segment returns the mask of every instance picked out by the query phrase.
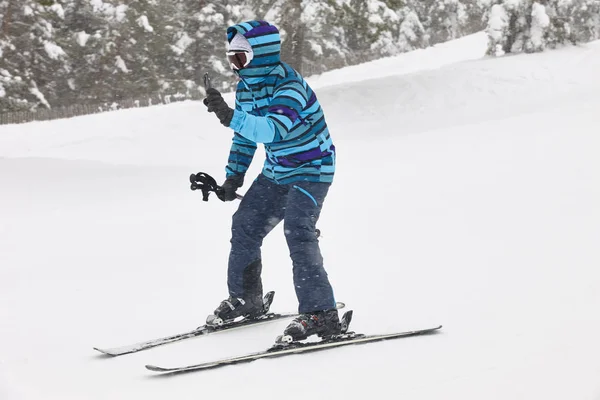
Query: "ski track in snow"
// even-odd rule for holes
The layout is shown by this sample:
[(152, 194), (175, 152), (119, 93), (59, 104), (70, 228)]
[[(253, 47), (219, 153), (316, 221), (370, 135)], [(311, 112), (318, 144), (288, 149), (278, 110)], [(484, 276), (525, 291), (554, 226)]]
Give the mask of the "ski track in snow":
[[(287, 324), (283, 322), (191, 340), (113, 359), (94, 354), (93, 346), (112, 347), (185, 331), (198, 326), (225, 295), (229, 226), (236, 203), (202, 202), (199, 194), (189, 191), (188, 174), (203, 171), (222, 178), (232, 135), (197, 101), (62, 120), (0, 127), (0, 398), (9, 400), (52, 399), (195, 399), (199, 397), (319, 399), (343, 398), (472, 399), (600, 399), (600, 281), (598, 244), (600, 240), (600, 113), (600, 42), (538, 54), (483, 59), (485, 44), (480, 34), (417, 52), (311, 77), (326, 113), (338, 153), (338, 173), (319, 222), (326, 265), (338, 299), (355, 311), (352, 328), (367, 335), (445, 325), (441, 334), (295, 356), (162, 379), (144, 370), (144, 364), (171, 366), (199, 363), (265, 349)], [(264, 289), (277, 291), (272, 311), (293, 311), (296, 307), (289, 257), (280, 226), (264, 241)], [(248, 176), (259, 174), (263, 155), (259, 150)]]

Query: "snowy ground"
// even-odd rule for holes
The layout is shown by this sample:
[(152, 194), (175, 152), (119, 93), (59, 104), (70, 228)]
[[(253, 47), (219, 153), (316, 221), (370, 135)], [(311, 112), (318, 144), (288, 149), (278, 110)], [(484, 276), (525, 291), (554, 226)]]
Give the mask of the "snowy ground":
[[(487, 59), (477, 58), (486, 46), (477, 35), (423, 52), (332, 73), (329, 87), (326, 75), (312, 79), (324, 106), (339, 153), (338, 173), (319, 224), (326, 265), (338, 298), (355, 310), (353, 329), (369, 334), (445, 324), (441, 334), (253, 363), (182, 376), (158, 378), (142, 367), (148, 363), (169, 366), (199, 362), (264, 349), (285, 326), (285, 322), (197, 339), (115, 359), (98, 356), (92, 346), (117, 346), (197, 327), (226, 294), (225, 274), (230, 218), (237, 205), (201, 201), (200, 194), (189, 191), (187, 180), (192, 171), (222, 175), (231, 135), (197, 102), (104, 114), (61, 121), (0, 127), (0, 400), (55, 399), (199, 399), (226, 393), (227, 398), (333, 399), (338, 398), (600, 400), (600, 135), (600, 42), (541, 54)], [(277, 291), (273, 310), (288, 311), (296, 307), (285, 240), (279, 226), (264, 245), (264, 288)], [(259, 153), (251, 173), (257, 174), (261, 165)]]

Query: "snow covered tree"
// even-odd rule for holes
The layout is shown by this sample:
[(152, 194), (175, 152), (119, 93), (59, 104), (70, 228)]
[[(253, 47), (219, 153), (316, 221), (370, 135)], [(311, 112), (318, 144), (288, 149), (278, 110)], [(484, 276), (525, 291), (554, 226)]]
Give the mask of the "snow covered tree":
[(158, 16), (154, 14), (152, 7), (146, 7), (145, 2), (130, 2), (127, 7), (123, 21), (118, 27), (109, 54), (114, 58), (111, 74), (118, 78), (115, 85), (110, 87), (115, 101), (137, 96), (140, 92), (153, 93), (160, 89), (159, 79), (160, 79), (157, 62), (161, 54), (153, 55), (152, 51), (156, 50), (155, 41), (158, 37), (156, 25), (158, 21)]
[[(488, 54), (499, 55), (506, 53), (519, 52), (524, 50), (529, 39), (530, 31), (532, 24), (532, 15), (533, 3), (529, 0), (502, 0), (492, 5), (490, 13), (487, 31), (489, 39)], [(540, 32), (541, 37), (544, 32)]]
[(571, 23), (571, 29), (573, 33), (573, 37), (578, 41), (585, 42), (600, 39), (600, 0), (563, 0), (571, 5), (569, 14)]
[(463, 0), (461, 1), (464, 5), (467, 19), (465, 23), (464, 31), (463, 31), (465, 35), (474, 33), (479, 32), (485, 29), (486, 25), (485, 14), (486, 16), (486, 9), (482, 5), (481, 1), (477, 0)]
[(464, 35), (467, 27), (468, 20), (467, 7), (462, 0), (434, 0), (427, 10), (427, 17), (426, 22), (427, 30), (427, 34), (430, 44), (435, 44), (458, 38)]
[(291, 65), (302, 73), (307, 74), (324, 71), (334, 65), (341, 66), (345, 65), (344, 46), (341, 42), (340, 29), (336, 26), (335, 15), (337, 9), (335, 1), (324, 1), (316, 2), (308, 0), (296, 0), (294, 1), (275, 1), (270, 3), (271, 9), (265, 14), (264, 18), (258, 14), (258, 18), (270, 20), (279, 27), (282, 37), (282, 58)]
[(79, 103), (98, 102), (96, 91), (99, 71), (103, 68), (100, 58), (103, 48), (103, 38), (107, 36), (107, 31), (110, 27), (103, 13), (96, 11), (89, 0), (67, 0), (63, 2), (64, 16), (63, 23), (58, 26), (56, 38), (57, 42), (68, 56), (69, 72), (62, 83), (62, 89), (57, 104), (68, 105)]
[(340, 8), (335, 1), (329, 1), (315, 2), (307, 1), (303, 9), (302, 20), (306, 28), (304, 33), (305, 45), (303, 49), (303, 73), (308, 74), (320, 73), (329, 69), (342, 67), (348, 64), (347, 57), (348, 49), (344, 41), (345, 32), (344, 27), (340, 26), (336, 23), (337, 14)]
[(509, 15), (502, 4), (494, 4), (491, 8), (488, 18), (488, 24), (486, 30), (488, 38), (488, 48), (487, 53), (491, 55), (501, 55), (510, 49), (507, 45), (508, 41)]
[(28, 86), (21, 76), (13, 76), (7, 69), (0, 67), (0, 111), (21, 111), (30, 109), (31, 94)]
[(344, 42), (344, 32), (339, 23), (336, 13), (341, 8), (337, 0), (325, 0), (321, 1), (303, 0), (286, 1), (282, 0), (267, 0), (263, 1), (251, 1), (251, 18), (268, 21), (275, 24), (279, 28), (282, 39), (282, 58), (294, 67), (303, 73), (308, 74), (321, 72), (334, 66), (339, 67), (347, 64), (345, 55), (349, 52)]
[(304, 53), (306, 25), (302, 19), (303, 9), (302, 0), (288, 0), (283, 3), (281, 10), (281, 17), (279, 23), (279, 29), (281, 30), (283, 38), (282, 43), (282, 55), (290, 65), (302, 73), (303, 59)]
[[(406, 44), (402, 40), (403, 31), (402, 26), (405, 19), (403, 15), (403, 5), (400, 1), (390, 4), (380, 1), (370, 1), (367, 3), (368, 15), (368, 23), (369, 35), (375, 38), (373, 42), (369, 47), (370, 59), (374, 59), (383, 56), (392, 56), (402, 52)], [(406, 33), (410, 34), (407, 24), (404, 28)]]
[(351, 62), (363, 62), (372, 59), (371, 54), (371, 44), (377, 40), (378, 36), (378, 27), (385, 22), (381, 19), (377, 19), (373, 12), (373, 8), (372, 3), (368, 0), (350, 0), (343, 3), (338, 16), (338, 24), (344, 28), (345, 34), (345, 43), (346, 47), (350, 53)]
[(10, 54), (14, 49), (11, 38), (14, 19), (15, 14), (19, 13), (18, 4), (18, 0), (5, 0), (0, 2), (0, 100), (0, 110), (21, 110), (29, 108), (29, 94), (25, 83), (17, 68), (13, 65), (8, 65), (7, 54)]
[(490, 7), (487, 31), (489, 39), (488, 54), (499, 54), (507, 52), (533, 52), (542, 51), (548, 47), (553, 48), (569, 42), (588, 41), (598, 37), (600, 25), (600, 0), (542, 0), (538, 1), (526, 0), (480, 0), (484, 7)]
[(183, 0), (180, 11), (182, 15), (180, 19), (183, 23), (182, 27), (173, 38), (174, 42), (169, 46), (172, 52), (177, 53), (177, 58), (183, 67), (182, 76), (184, 84), (188, 87), (202, 88), (204, 72), (211, 72), (214, 76), (213, 84), (223, 89), (232, 88), (237, 81), (226, 62), (226, 27), (255, 17), (249, 6), (243, 3), (230, 1), (209, 1)]
[[(128, 93), (124, 91), (127, 86), (129, 70), (122, 55), (128, 50), (124, 49), (126, 39), (134, 40), (128, 36), (127, 27), (129, 6), (117, 1), (111, 2), (100, 0), (91, 1), (92, 8), (91, 13), (98, 21), (85, 20), (91, 25), (78, 27), (75, 33), (75, 45), (72, 50), (77, 49), (76, 53), (83, 54), (82, 67), (85, 71), (83, 79), (74, 78), (76, 81), (75, 88), (86, 88), (86, 94), (82, 97), (91, 103), (97, 103), (112, 102), (127, 97)], [(75, 19), (84, 17), (75, 15)], [(75, 6), (71, 10), (76, 11)], [(80, 14), (83, 9), (79, 9)], [(79, 4), (85, 4), (85, 1)]]
[(416, 12), (406, 8), (402, 10), (402, 22), (399, 29), (398, 42), (399, 49), (404, 52), (426, 47), (427, 43), (425, 34), (425, 30)]
[[(472, 32), (473, 21), (478, 21), (482, 8), (474, 7), (478, 0), (241, 0), (143, 0), (134, 2), (125, 0), (0, 0), (0, 111), (44, 108), (81, 103), (95, 104), (142, 97), (147, 94), (190, 94), (202, 87), (202, 77), (205, 72), (212, 72), (217, 88), (230, 89), (237, 79), (227, 65), (224, 53), (226, 44), (225, 28), (232, 24), (251, 19), (263, 19), (278, 25), (282, 34), (282, 58), (307, 75), (400, 53)], [(585, 20), (585, 28), (577, 30), (572, 25), (564, 25), (581, 36), (594, 37), (598, 35), (596, 10), (597, 0), (537, 0), (544, 6), (551, 23), (541, 36), (547, 46), (552, 46), (556, 37), (561, 37), (552, 14), (559, 4), (573, 4), (569, 8), (572, 18)]]
[(51, 108), (50, 102), (57, 97), (58, 88), (60, 81), (69, 71), (66, 52), (55, 42), (55, 27), (64, 17), (64, 11), (59, 3), (28, 0), (23, 1), (9, 0), (3, 2), (1, 50), (3, 62), (1, 66), (3, 79), (9, 80), (3, 90), (10, 100), (6, 101), (7, 107), (21, 109), (28, 102), (31, 109), (39, 106)]
[(525, 43), (525, 50), (528, 52), (535, 52), (542, 51), (546, 48), (548, 31), (550, 26), (550, 18), (546, 12), (546, 7), (537, 2), (532, 3), (531, 16), (531, 20), (529, 30), (529, 34)]
[(385, 1), (371, 0), (351, 0), (341, 6), (338, 19), (345, 32), (345, 41), (351, 54), (350, 59), (355, 62), (362, 62), (371, 60), (384, 56), (390, 56), (415, 49), (425, 47), (426, 43), (425, 30), (419, 18), (418, 11), (419, 1), (395, 1), (389, 0)]

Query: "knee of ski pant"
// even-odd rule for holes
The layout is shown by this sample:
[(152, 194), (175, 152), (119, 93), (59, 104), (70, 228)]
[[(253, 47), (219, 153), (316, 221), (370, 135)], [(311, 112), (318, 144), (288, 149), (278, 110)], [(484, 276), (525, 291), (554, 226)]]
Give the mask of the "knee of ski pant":
[(258, 243), (262, 243), (263, 238), (281, 221), (275, 217), (269, 218), (265, 221), (259, 221), (251, 215), (252, 211), (242, 211), (238, 210), (232, 217), (232, 241), (250, 241)]
[(234, 214), (232, 218), (232, 237), (247, 236), (253, 236), (253, 232), (251, 232), (257, 228), (252, 224), (252, 219), (247, 209), (238, 209)]
[(284, 221), (284, 233), (288, 242), (317, 242), (316, 228), (315, 225), (315, 218), (309, 215), (303, 215), (293, 218), (289, 218)]

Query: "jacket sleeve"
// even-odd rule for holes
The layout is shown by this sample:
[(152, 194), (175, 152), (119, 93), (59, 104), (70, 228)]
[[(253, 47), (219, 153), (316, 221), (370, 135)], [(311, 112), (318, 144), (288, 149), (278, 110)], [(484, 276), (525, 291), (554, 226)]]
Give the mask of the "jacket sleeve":
[[(252, 162), (257, 147), (256, 143), (245, 138), (236, 131), (234, 135), (226, 169), (226, 178), (235, 175), (244, 175)], [(240, 107), (236, 103), (236, 112), (241, 111)]]
[(300, 114), (307, 104), (307, 92), (302, 83), (298, 80), (291, 80), (284, 83), (276, 89), (266, 115), (264, 116), (256, 116), (243, 111), (236, 107), (230, 126), (243, 137), (255, 143), (270, 143), (275, 141), (284, 140), (288, 137), (290, 131), (300, 118)]

